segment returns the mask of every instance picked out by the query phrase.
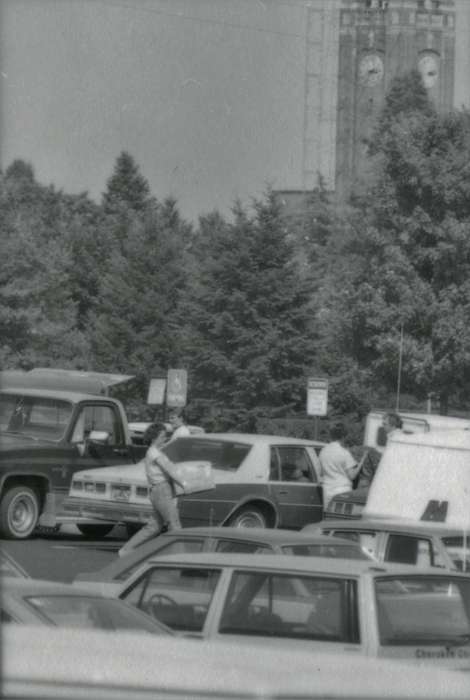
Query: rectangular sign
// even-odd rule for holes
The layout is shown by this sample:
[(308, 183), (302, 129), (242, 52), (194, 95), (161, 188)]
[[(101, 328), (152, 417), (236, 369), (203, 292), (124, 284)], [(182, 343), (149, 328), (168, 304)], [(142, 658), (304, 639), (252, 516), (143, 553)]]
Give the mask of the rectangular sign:
[(155, 378), (150, 380), (147, 402), (147, 404), (152, 405), (161, 405), (164, 403), (164, 399), (166, 384), (166, 378)]
[(327, 415), (328, 405), (328, 380), (323, 378), (308, 378), (307, 383), (307, 415), (318, 416), (323, 416)]
[(187, 371), (184, 369), (169, 369), (167, 375), (167, 390), (166, 403), (168, 407), (183, 407), (186, 405), (187, 397)]

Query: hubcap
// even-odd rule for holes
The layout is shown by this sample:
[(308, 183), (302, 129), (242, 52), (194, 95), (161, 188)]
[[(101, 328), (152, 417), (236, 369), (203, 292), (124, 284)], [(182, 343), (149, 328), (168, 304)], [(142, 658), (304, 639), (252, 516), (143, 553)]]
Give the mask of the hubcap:
[(24, 496), (18, 496), (11, 505), (9, 522), (12, 530), (23, 533), (29, 530), (34, 525), (36, 510), (34, 505), (28, 497)]
[(237, 522), (237, 527), (250, 528), (263, 528), (265, 525), (264, 521), (260, 515), (251, 512), (241, 515)]

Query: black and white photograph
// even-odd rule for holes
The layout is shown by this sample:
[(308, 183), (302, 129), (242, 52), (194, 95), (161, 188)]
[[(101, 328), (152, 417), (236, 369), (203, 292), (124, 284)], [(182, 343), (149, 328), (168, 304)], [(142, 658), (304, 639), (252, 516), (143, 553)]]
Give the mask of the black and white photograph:
[(144, 700), (467, 700), (470, 696), (470, 0), (0, 0), (0, 696), (6, 700)]

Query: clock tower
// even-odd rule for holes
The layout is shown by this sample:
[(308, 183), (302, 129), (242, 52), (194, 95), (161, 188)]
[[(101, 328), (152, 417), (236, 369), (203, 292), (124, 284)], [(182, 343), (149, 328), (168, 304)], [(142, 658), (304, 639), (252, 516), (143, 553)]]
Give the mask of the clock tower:
[(341, 0), (339, 23), (338, 82), (337, 96), (335, 189), (340, 199), (346, 198), (368, 175), (367, 143), (384, 103), (384, 99), (393, 78), (415, 69), (420, 70), (425, 87), (438, 110), (451, 109), (453, 105), (455, 37), (455, 17), (454, 0)]

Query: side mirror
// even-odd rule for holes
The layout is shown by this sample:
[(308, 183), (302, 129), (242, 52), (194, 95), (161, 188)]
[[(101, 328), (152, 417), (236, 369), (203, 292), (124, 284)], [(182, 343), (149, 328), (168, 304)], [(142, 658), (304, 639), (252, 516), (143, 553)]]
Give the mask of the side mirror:
[(100, 444), (104, 445), (108, 442), (110, 435), (107, 431), (92, 430), (89, 434), (88, 441), (95, 444)]

